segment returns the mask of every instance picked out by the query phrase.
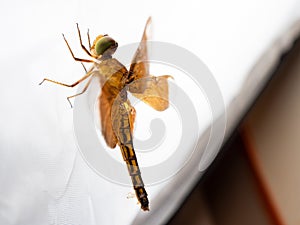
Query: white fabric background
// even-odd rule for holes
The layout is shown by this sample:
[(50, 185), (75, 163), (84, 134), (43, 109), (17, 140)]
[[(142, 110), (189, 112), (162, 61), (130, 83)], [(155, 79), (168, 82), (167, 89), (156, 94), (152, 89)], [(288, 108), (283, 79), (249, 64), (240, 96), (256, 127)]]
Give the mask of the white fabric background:
[[(258, 1), (159, 1), (155, 2), (125, 1), (31, 1), (2, 1), (0, 11), (1, 35), (0, 47), (1, 51), (0, 82), (1, 113), (0, 126), (0, 224), (131, 224), (139, 210), (134, 199), (125, 199), (130, 189), (110, 183), (96, 175), (86, 164), (77, 150), (72, 128), (72, 113), (64, 96), (69, 96), (72, 91), (59, 87), (46, 85), (41, 88), (38, 84), (45, 75), (70, 83), (82, 75), (82, 67), (72, 61), (60, 34), (64, 31), (70, 43), (78, 43), (75, 27), (77, 21), (83, 29), (90, 28), (92, 37), (103, 32), (117, 38), (120, 45), (138, 41), (147, 16), (153, 16), (154, 32), (154, 40), (175, 43), (193, 52), (204, 61), (213, 73), (224, 96), (226, 106), (239, 95), (241, 87), (251, 69), (277, 38), (283, 35), (300, 17), (300, 2), (296, 0)], [(155, 198), (165, 183), (148, 188), (149, 193)], [(161, 208), (166, 211), (166, 215), (175, 208)], [(79, 48), (72, 44), (74, 51), (79, 52)], [(158, 224), (165, 218), (155, 218)], [(200, 177), (195, 175), (194, 181)], [(174, 191), (171, 186), (169, 191)]]

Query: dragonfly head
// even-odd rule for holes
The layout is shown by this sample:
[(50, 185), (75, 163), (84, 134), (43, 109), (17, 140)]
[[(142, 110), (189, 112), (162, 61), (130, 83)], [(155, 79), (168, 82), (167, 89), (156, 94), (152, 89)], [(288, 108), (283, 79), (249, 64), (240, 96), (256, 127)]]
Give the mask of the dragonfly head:
[(111, 56), (116, 50), (118, 46), (118, 43), (113, 39), (107, 35), (100, 35), (98, 36), (97, 36), (91, 48), (91, 51), (93, 55), (97, 57), (104, 56)]

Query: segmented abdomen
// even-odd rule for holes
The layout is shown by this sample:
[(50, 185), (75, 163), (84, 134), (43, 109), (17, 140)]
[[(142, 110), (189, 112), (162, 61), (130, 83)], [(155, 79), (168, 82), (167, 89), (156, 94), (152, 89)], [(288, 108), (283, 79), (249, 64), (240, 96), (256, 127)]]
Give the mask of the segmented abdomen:
[(125, 102), (119, 102), (118, 106), (119, 110), (119, 115), (113, 118), (114, 128), (123, 157), (124, 161), (126, 162), (127, 166), (138, 200), (141, 204), (141, 208), (144, 210), (149, 210), (149, 202), (147, 197), (147, 193), (144, 187), (144, 184), (141, 175), (133, 145), (131, 130), (130, 123), (130, 106)]

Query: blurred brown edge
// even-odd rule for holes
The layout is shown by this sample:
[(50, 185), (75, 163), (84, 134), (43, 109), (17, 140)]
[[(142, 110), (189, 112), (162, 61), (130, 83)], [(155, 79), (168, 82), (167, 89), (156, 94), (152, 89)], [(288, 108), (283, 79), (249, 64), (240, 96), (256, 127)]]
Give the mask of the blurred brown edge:
[(219, 153), (216, 158), (213, 162), (207, 169), (204, 174), (191, 190), (184, 200), (170, 219), (169, 219), (167, 224), (172, 221), (176, 215), (183, 207), (190, 197), (193, 192), (201, 185), (208, 175), (211, 168), (216, 166), (215, 164), (224, 156), (224, 152), (227, 151), (237, 135), (240, 135), (242, 139), (246, 149), (246, 156), (250, 166), (253, 171), (258, 188), (263, 200), (268, 214), (274, 225), (284, 225), (283, 220), (270, 193), (269, 188), (265, 181), (262, 173), (261, 172), (261, 167), (258, 160), (254, 144), (254, 140), (251, 134), (249, 126), (244, 122), (245, 118), (254, 106), (256, 102), (264, 92), (264, 91), (269, 85), (272, 79), (274, 78), (282, 64), (286, 62), (289, 56), (293, 54), (296, 45), (300, 45), (300, 33), (298, 36), (293, 42), (289, 50), (282, 53), (278, 63), (270, 74), (268, 80), (262, 89), (257, 95), (254, 100), (249, 107), (246, 112), (240, 120), (234, 130), (228, 138), (223, 144)]

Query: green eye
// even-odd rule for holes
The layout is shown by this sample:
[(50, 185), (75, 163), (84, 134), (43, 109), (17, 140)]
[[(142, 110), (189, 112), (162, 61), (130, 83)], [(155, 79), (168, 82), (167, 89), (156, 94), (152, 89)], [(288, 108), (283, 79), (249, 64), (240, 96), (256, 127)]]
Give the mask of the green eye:
[(112, 47), (117, 47), (117, 43), (111, 38), (107, 36), (105, 36), (101, 38), (100, 39), (96, 44), (95, 46), (95, 50), (98, 55), (103, 55), (105, 51), (106, 51)]

